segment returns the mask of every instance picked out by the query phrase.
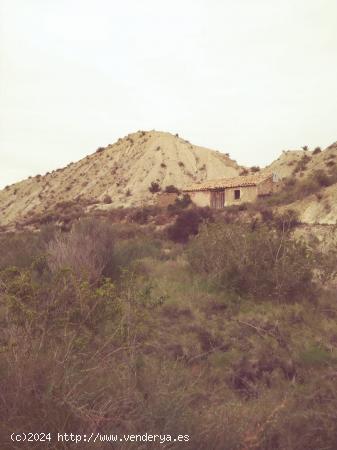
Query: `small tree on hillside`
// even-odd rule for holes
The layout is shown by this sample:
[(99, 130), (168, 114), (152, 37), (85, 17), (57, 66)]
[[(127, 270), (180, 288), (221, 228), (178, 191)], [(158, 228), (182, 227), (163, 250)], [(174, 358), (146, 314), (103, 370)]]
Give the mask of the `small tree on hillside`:
[(159, 192), (161, 189), (159, 183), (155, 182), (151, 182), (151, 184), (149, 188), (149, 191), (154, 194), (155, 193)]

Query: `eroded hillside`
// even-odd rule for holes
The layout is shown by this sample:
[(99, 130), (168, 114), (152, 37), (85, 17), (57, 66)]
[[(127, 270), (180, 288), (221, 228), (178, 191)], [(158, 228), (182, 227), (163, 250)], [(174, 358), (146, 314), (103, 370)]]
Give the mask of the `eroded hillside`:
[(71, 163), (66, 167), (53, 171), (42, 176), (38, 175), (12, 185), (0, 191), (0, 226), (22, 222), (35, 215), (50, 211), (58, 204), (75, 200), (89, 208), (95, 207), (104, 209), (135, 206), (154, 203), (156, 195), (148, 190), (152, 183), (156, 183), (163, 189), (170, 184), (180, 188), (192, 181), (201, 181), (215, 178), (237, 176), (241, 167), (226, 154), (194, 145), (176, 135), (168, 133), (152, 131), (138, 131), (104, 148), (100, 148), (94, 153), (75, 163)]
[(311, 224), (336, 224), (337, 218), (337, 142), (322, 150), (318, 148), (312, 151), (304, 150), (286, 151), (275, 161), (263, 170), (273, 171), (277, 173), (283, 181), (282, 189), (283, 193), (278, 206), (282, 207), (282, 202), (285, 208), (291, 208), (298, 212), (301, 222)]

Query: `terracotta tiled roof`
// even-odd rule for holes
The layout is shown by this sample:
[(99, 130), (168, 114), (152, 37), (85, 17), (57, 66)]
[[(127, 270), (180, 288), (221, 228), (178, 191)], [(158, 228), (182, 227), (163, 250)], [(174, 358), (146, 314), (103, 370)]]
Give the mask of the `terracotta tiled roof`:
[(225, 188), (230, 188), (250, 186), (255, 186), (264, 181), (274, 176), (270, 173), (264, 174), (257, 174), (245, 176), (239, 176), (232, 178), (225, 178), (213, 180), (209, 180), (201, 183), (194, 183), (185, 187), (183, 190), (187, 192), (192, 191), (196, 191), (211, 190)]

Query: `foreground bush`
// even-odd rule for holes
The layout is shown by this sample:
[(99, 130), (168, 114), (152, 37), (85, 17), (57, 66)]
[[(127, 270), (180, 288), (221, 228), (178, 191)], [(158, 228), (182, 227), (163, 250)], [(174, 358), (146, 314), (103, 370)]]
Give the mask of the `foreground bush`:
[(232, 291), (244, 296), (249, 296), (259, 299), (267, 298), (291, 301), (304, 296), (312, 297), (316, 288), (314, 280), (315, 260), (313, 252), (302, 242), (296, 240), (281, 232), (258, 226), (253, 232), (250, 227), (239, 224), (212, 224), (204, 228), (191, 243), (188, 255), (190, 264), (193, 271), (203, 273), (214, 283), (225, 290)]
[(68, 233), (58, 233), (53, 240), (50, 241), (47, 247), (47, 259), (50, 270), (56, 272), (65, 267), (70, 269), (76, 273), (78, 277), (88, 277), (91, 282), (95, 282), (104, 274), (109, 274), (109, 270), (113, 261), (114, 236), (110, 225), (103, 221), (86, 219), (77, 222)]
[(197, 234), (199, 229), (199, 225), (203, 222), (207, 220), (212, 220), (212, 213), (210, 208), (195, 208), (191, 209), (185, 210), (180, 211), (176, 219), (175, 223), (168, 228), (168, 238), (176, 242), (185, 243), (188, 241), (189, 237)]

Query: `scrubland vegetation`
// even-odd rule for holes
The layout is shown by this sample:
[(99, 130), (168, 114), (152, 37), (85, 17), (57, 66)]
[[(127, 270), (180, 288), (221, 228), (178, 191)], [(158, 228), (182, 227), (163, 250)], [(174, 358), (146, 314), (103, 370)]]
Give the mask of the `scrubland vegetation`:
[[(337, 348), (335, 281), (337, 258), (334, 246), (322, 248), (316, 238), (305, 241), (295, 239), (292, 229), (297, 225), (293, 215), (274, 216), (263, 211), (262, 218), (240, 223), (235, 220), (235, 209), (217, 215), (206, 209), (191, 208), (187, 198), (164, 213), (156, 208), (133, 209), (124, 223), (112, 223), (112, 216), (77, 219), (66, 229), (60, 230), (51, 224), (43, 226), (39, 234), (26, 231), (0, 235), (0, 312), (1, 330), (0, 441), (5, 443), (0, 448), (70, 448), (71, 444), (11, 445), (7, 437), (15, 430), (58, 433), (125, 433), (190, 434), (191, 442), (166, 444), (166, 448), (199, 450), (332, 450), (337, 448)], [(142, 447), (130, 442), (119, 448), (160, 448), (148, 443)], [(99, 449), (112, 448), (109, 444), (100, 443)], [(96, 448), (91, 446), (82, 443), (80, 448)], [(170, 217), (171, 225), (161, 226)], [(115, 218), (125, 213), (116, 211)]]
[(272, 195), (266, 202), (270, 206), (289, 204), (313, 194), (319, 195), (320, 192), (323, 188), (331, 186), (337, 182), (337, 171), (333, 168), (329, 168), (329, 171), (317, 170), (303, 179), (291, 178), (287, 178), (283, 183), (282, 188), (279, 192)]

